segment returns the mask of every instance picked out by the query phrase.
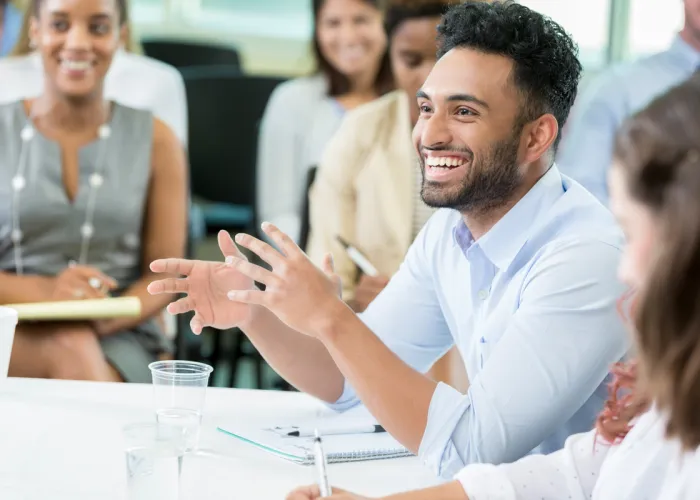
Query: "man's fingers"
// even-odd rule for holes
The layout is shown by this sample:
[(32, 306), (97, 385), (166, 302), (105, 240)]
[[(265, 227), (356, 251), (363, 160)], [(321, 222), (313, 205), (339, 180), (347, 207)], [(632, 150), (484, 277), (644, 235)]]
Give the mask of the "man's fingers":
[(334, 262), (333, 257), (331, 253), (326, 253), (323, 259), (322, 265), (322, 269), (325, 274), (330, 276), (335, 274), (334, 267)]
[(190, 328), (192, 332), (198, 335), (201, 334), (202, 331), (205, 325), (201, 317), (197, 314), (196, 313), (190, 322)]
[(258, 255), (262, 259), (274, 268), (278, 267), (283, 263), (284, 259), (282, 255), (270, 245), (260, 240), (249, 235), (240, 233), (236, 235), (236, 243)]
[(249, 262), (244, 258), (234, 257), (227, 257), (227, 262), (239, 272), (253, 280), (268, 286), (269, 286), (279, 279), (271, 272), (261, 267)]
[(262, 230), (273, 240), (284, 254), (289, 257), (303, 253), (297, 244), (286, 234), (274, 225), (264, 221), (261, 226)]
[(222, 254), (225, 258), (230, 256), (237, 257), (241, 257), (242, 255), (240, 251), (227, 231), (222, 230), (218, 232), (217, 238), (219, 247)]
[(286, 500), (315, 500), (320, 498), (320, 491), (318, 485), (310, 485), (308, 486), (300, 487), (289, 494), (286, 498)]
[(159, 280), (153, 282), (148, 285), (147, 290), (151, 295), (167, 293), (187, 293), (189, 290), (189, 285), (187, 279), (170, 278)]
[(194, 268), (196, 261), (185, 259), (169, 258), (167, 259), (161, 259), (153, 261), (150, 265), (151, 271), (158, 273), (177, 274), (175, 275), (188, 276)]
[(269, 293), (258, 290), (233, 290), (226, 293), (229, 300), (236, 302), (254, 305), (266, 306)]
[(174, 315), (186, 313), (195, 309), (195, 303), (193, 299), (189, 297), (184, 297), (168, 305), (166, 309), (169, 313)]

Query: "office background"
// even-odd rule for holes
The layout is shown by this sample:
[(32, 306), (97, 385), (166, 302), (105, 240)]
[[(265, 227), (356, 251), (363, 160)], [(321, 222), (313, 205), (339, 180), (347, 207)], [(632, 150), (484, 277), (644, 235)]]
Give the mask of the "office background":
[[(198, 40), (214, 40), (235, 45), (241, 54), (245, 71), (249, 74), (266, 74), (286, 76), (295, 76), (306, 73), (311, 69), (309, 42), (312, 22), (310, 0), (132, 0), (133, 17), (138, 36), (146, 37), (166, 35)], [(587, 71), (586, 80), (608, 64), (629, 60), (664, 49), (681, 26), (683, 17), (682, 2), (677, 0), (522, 0), (521, 3), (548, 15), (561, 24), (571, 33), (580, 46), (582, 60)]]

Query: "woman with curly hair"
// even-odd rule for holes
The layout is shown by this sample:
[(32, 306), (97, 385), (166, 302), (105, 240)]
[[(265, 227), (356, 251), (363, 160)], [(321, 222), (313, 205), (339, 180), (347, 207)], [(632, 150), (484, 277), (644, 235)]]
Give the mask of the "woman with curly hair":
[[(556, 500), (562, 499), (585, 500), (670, 500), (700, 498), (700, 489), (694, 490), (692, 470), (698, 457), (691, 456), (700, 445), (700, 244), (700, 124), (700, 73), (667, 93), (631, 118), (618, 133), (610, 180), (611, 206), (626, 235), (627, 245), (618, 273), (634, 292), (634, 300), (620, 300), (620, 311), (628, 320), (636, 342), (637, 361), (616, 366), (610, 397), (593, 431), (571, 436), (561, 450), (548, 455), (530, 455), (514, 463), (498, 465), (472, 464), (460, 471), (454, 481), (438, 487), (391, 496), (391, 500)], [(291, 493), (287, 500), (310, 500), (320, 497), (317, 486), (310, 486)], [(333, 499), (358, 500), (362, 497), (336, 490)]]

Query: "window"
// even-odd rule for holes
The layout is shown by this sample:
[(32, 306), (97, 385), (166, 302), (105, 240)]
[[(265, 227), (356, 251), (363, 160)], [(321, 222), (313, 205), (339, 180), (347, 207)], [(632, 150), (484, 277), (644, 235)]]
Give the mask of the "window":
[(311, 0), (131, 0), (134, 20), (139, 34), (144, 37), (170, 37), (217, 42), (236, 46), (243, 57), (244, 70), (252, 74), (261, 73), (288, 76), (308, 74), (313, 66), (309, 43), (312, 33)]
[(629, 40), (628, 53), (630, 58), (636, 58), (666, 49), (683, 25), (683, 3), (679, 0), (675, 1), (659, 0), (631, 0), (630, 9)]
[(165, 15), (166, 8), (164, 0), (132, 0), (130, 3), (130, 16), (134, 25), (156, 25), (163, 24), (166, 18)]
[(605, 65), (607, 49), (611, 0), (520, 0), (519, 3), (550, 17), (568, 31), (579, 46), (581, 63), (587, 68), (596, 68)]

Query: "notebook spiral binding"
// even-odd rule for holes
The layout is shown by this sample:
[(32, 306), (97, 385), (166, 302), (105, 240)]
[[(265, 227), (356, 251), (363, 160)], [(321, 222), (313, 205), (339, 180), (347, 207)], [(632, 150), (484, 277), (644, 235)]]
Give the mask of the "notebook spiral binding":
[[(337, 463), (352, 462), (372, 460), (380, 460), (407, 457), (414, 455), (406, 449), (401, 450), (393, 449), (367, 449), (353, 452), (328, 454), (326, 458), (329, 463)], [(314, 458), (313, 454), (307, 454), (301, 464), (304, 465), (314, 465)]]

